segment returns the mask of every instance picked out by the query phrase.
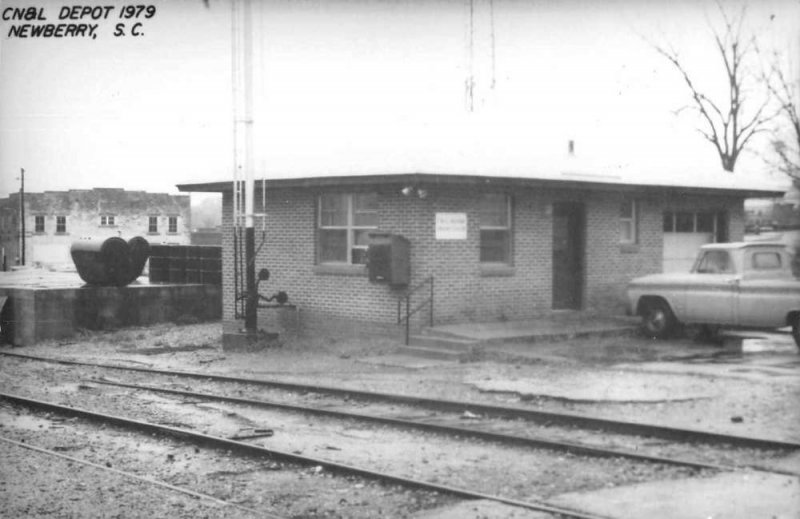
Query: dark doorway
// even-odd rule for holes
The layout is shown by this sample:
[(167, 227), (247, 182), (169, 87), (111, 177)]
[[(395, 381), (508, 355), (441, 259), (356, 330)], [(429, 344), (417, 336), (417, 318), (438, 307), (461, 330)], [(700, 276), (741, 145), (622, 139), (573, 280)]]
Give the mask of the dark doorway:
[(553, 204), (553, 282), (552, 287), (553, 309), (581, 309), (583, 301), (584, 255), (585, 214), (583, 203), (578, 202), (559, 202)]

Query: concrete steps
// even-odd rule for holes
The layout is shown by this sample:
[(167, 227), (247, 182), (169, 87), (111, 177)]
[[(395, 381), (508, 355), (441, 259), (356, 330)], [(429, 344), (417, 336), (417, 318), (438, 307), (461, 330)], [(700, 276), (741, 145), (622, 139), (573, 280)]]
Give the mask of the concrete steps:
[(410, 336), (408, 346), (404, 346), (399, 349), (401, 353), (414, 356), (435, 359), (459, 361), (464, 361), (474, 354), (480, 341), (455, 336), (451, 334), (433, 332), (427, 329), (420, 334)]

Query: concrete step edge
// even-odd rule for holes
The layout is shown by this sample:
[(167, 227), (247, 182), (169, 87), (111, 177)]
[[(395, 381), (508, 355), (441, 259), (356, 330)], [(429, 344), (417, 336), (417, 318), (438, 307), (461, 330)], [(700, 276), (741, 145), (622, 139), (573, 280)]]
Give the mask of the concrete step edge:
[(454, 339), (439, 337), (435, 337), (420, 335), (413, 335), (409, 337), (411, 345), (424, 347), (444, 349), (454, 351), (469, 351), (480, 344), (481, 341), (461, 339)]
[(458, 361), (464, 359), (468, 352), (464, 352), (445, 350), (438, 348), (432, 348), (420, 346), (409, 345), (400, 347), (397, 353), (418, 357)]

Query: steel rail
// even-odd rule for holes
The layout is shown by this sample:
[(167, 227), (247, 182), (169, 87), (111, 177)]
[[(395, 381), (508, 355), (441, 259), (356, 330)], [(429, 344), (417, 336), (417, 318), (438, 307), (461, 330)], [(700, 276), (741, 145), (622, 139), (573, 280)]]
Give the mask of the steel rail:
[(132, 479), (187, 495), (198, 500), (207, 500), (224, 507), (230, 507), (238, 509), (254, 514), (255, 516), (267, 519), (284, 519), (283, 517), (257, 510), (217, 498), (213, 496), (170, 484), (162, 481), (96, 463), (83, 459), (70, 456), (42, 447), (35, 446), (28, 443), (24, 443), (8, 438), (0, 436), (0, 441), (17, 447), (48, 455), (69, 461), (116, 474), (127, 478)]
[(301, 391), (353, 397), (374, 401), (392, 402), (425, 407), (431, 409), (458, 412), (470, 411), (486, 415), (516, 418), (553, 425), (575, 426), (618, 433), (687, 442), (727, 443), (733, 446), (763, 449), (777, 449), (800, 450), (800, 443), (774, 439), (746, 437), (706, 431), (635, 422), (615, 420), (572, 413), (537, 410), (518, 407), (493, 405), (378, 392), (317, 385), (238, 377), (194, 372), (165, 370), (41, 357), (1, 351), (0, 355), (38, 361), (69, 365), (84, 366), (216, 381), (221, 382), (257, 385), (293, 391)]
[(496, 495), (477, 492), (467, 489), (434, 483), (331, 461), (321, 458), (311, 457), (201, 433), (190, 430), (108, 414), (95, 412), (80, 408), (0, 392), (0, 399), (17, 405), (90, 420), (145, 432), (174, 437), (185, 441), (189, 440), (199, 444), (236, 452), (251, 456), (260, 456), (306, 466), (321, 466), (335, 473), (357, 476), (373, 480), (382, 481), (410, 488), (436, 492), (462, 498), (488, 500), (522, 508), (550, 513), (565, 517), (577, 519), (611, 519), (606, 517), (553, 505), (540, 501), (525, 501)]
[(255, 407), (280, 409), (308, 414), (321, 415), (343, 419), (352, 419), (377, 423), (408, 429), (418, 429), (442, 434), (473, 437), (505, 444), (513, 444), (531, 447), (563, 451), (575, 454), (606, 458), (615, 457), (625, 458), (652, 463), (658, 463), (700, 469), (706, 469), (722, 471), (734, 471), (735, 467), (712, 464), (684, 459), (663, 457), (622, 450), (606, 449), (576, 443), (513, 435), (462, 427), (358, 413), (281, 403), (272, 401), (251, 399), (206, 393), (119, 382), (102, 379), (86, 379), (92, 382), (107, 385), (208, 400), (226, 402)]

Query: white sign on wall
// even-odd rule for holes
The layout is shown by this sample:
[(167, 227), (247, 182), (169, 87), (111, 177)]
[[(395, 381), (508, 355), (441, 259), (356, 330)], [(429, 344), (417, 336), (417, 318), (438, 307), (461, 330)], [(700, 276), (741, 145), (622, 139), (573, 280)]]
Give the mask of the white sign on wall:
[(436, 240), (467, 240), (467, 217), (466, 213), (436, 213), (435, 228), (435, 236)]

